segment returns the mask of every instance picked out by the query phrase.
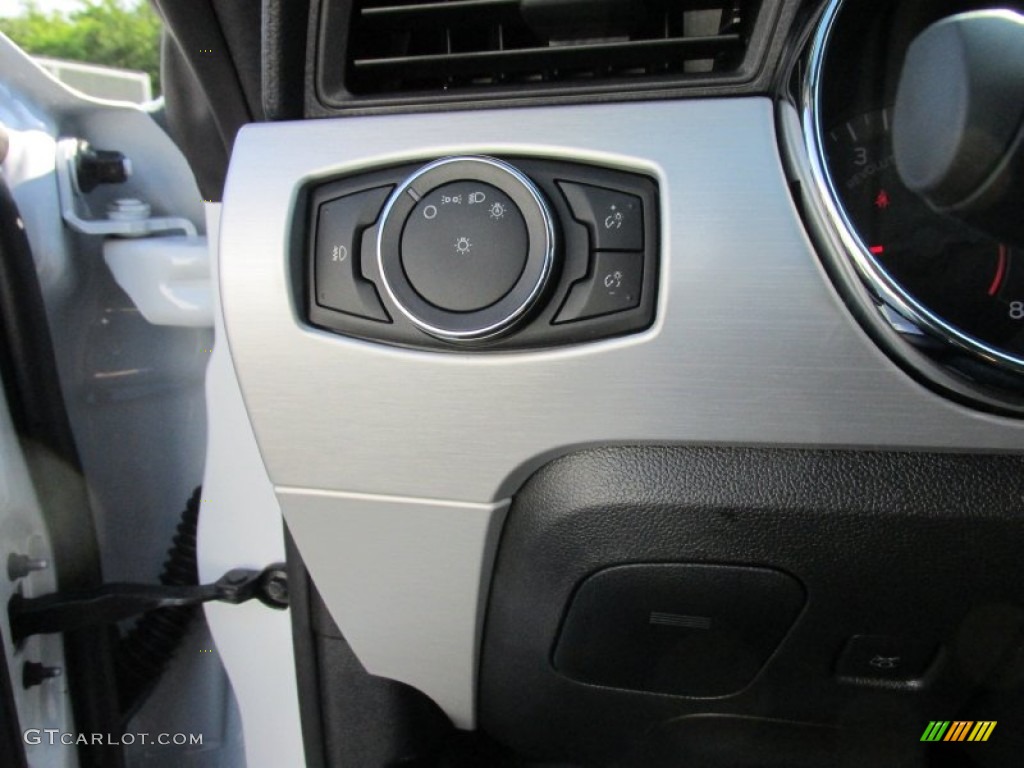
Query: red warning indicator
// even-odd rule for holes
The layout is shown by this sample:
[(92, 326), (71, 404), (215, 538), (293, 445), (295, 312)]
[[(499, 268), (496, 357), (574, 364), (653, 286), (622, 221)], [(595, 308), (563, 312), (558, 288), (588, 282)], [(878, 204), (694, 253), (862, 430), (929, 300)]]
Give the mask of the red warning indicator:
[(884, 210), (888, 208), (890, 204), (890, 198), (886, 190), (882, 189), (879, 192), (874, 201), (875, 206), (881, 210)]

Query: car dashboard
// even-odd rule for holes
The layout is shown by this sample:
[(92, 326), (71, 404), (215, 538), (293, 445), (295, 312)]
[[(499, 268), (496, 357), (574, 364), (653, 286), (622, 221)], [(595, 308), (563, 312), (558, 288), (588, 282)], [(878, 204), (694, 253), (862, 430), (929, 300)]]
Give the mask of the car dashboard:
[[(219, 264), (226, 332), (246, 407), (293, 544), (323, 606), (368, 674), (406, 684), (433, 701), (460, 729), (481, 729), (526, 755), (601, 764), (631, 753), (701, 750), (702, 719), (715, 716), (721, 764), (749, 764), (738, 742), (753, 728), (778, 733), (784, 755), (819, 755), (803, 739), (822, 717), (839, 729), (906, 701), (906, 719), (948, 683), (954, 666), (929, 666), (981, 600), (999, 602), (975, 568), (963, 573), (957, 611), (923, 608), (928, 582), (946, 569), (969, 520), (1012, 513), (1016, 501), (953, 505), (943, 475), (972, 487), (997, 475), (1019, 488), (1019, 459), (1021, 432), (1011, 366), (958, 367), (931, 332), (880, 299), (841, 241), (850, 230), (910, 256), (930, 247), (926, 210), (887, 175), (894, 216), (907, 207), (908, 243), (870, 217), (855, 175), (861, 167), (886, 168), (884, 126), (894, 86), (838, 46), (809, 103), (807, 71), (822, 42), (799, 42), (850, 2), (831, 5), (793, 25), (797, 4), (759, 4), (768, 57), (739, 85), (730, 74), (709, 99), (709, 76), (681, 74), (661, 93), (641, 90), (560, 97), (509, 87), (509, 102), (495, 102), (493, 79), (470, 99), (450, 80), (438, 103), (385, 105), (361, 94), (333, 108), (340, 118), (249, 126), (240, 132), (227, 184)], [(534, 324), (511, 325), (498, 336), (455, 337), (428, 325), (391, 337), (368, 324), (316, 322), (320, 274), (308, 266), (315, 243), (306, 191), (397, 169), (392, 202), (435, 164), (494, 157), (536, 179), (546, 163), (649, 179), (657, 192), (644, 213), (657, 222), (650, 324), (564, 340), (546, 309)], [(795, 594), (775, 595), (782, 623), (740, 627), (739, 638), (777, 634), (737, 680), (726, 674), (751, 647), (716, 656), (685, 628), (666, 641), (650, 615), (709, 616), (738, 599), (729, 588), (741, 566), (763, 579), (787, 573)], [(415, 283), (413, 217), (433, 213), (444, 226), (439, 181), (412, 194), (419, 206), (400, 223), (371, 211), (353, 258), (395, 324), (419, 312), (389, 290), (388, 268)], [(864, 653), (857, 638), (928, 658), (903, 676), (844, 669), (842, 659)], [(933, 284), (908, 288), (952, 322), (965, 310), (959, 274), (935, 273)], [(962, 324), (1012, 358), (1020, 329), (1008, 316), (1016, 272), (1006, 265), (1001, 324), (1013, 333)], [(710, 680), (706, 691), (672, 668), (676, 644), (693, 646)], [(681, 571), (659, 586), (614, 582), (620, 571), (676, 567)], [(555, 269), (569, 270), (574, 221), (561, 217)], [(993, 243), (985, 266), (971, 262), (987, 298), (1002, 247)], [(687, 568), (710, 567), (707, 595), (689, 595)], [(402, 262), (386, 253), (387, 227), (404, 227)], [(877, 32), (866, 47), (889, 69), (898, 61)], [(458, 264), (438, 263), (435, 272), (468, 295)], [(437, 249), (468, 259), (450, 225)], [(470, 215), (473, 186), (446, 195)], [(597, 657), (644, 670), (606, 675)], [(927, 520), (947, 532), (906, 543)], [(806, 141), (809, 120), (819, 120), (823, 151)], [(826, 551), (844, 587), (814, 565)], [(592, 250), (599, 247), (603, 217), (587, 229)], [(641, 734), (654, 723), (673, 723), (649, 741)], [(881, 735), (875, 749), (902, 755)], [(820, 194), (825, 173), (838, 195)], [(322, 713), (340, 705), (321, 693)], [(815, 671), (798, 668), (801, 652)]]
[[(209, 428), (199, 532), (199, 579), (214, 580), (239, 563), (287, 562), (290, 611), (208, 605), (205, 616), (235, 694), (249, 765), (634, 766), (1012, 765), (1020, 755), (1024, 560), (1024, 241), (973, 198), (944, 208), (911, 187), (913, 85), (903, 68), (951, 18), (1008, 41), (1023, 25), (1020, 3), (812, 1), (508, 0), (267, 0), (258, 51), (261, 118), (239, 121), (223, 183), (200, 177), (207, 208), (216, 342), (205, 381)], [(975, 151), (1013, 189), (1020, 114), (996, 125), (1011, 138)], [(222, 127), (238, 117), (195, 51), (184, 54)], [(952, 723), (951, 744), (933, 744), (938, 723)], [(181, 11), (164, 4), (167, 23), (190, 29)], [(202, 144), (177, 137), (190, 160)]]

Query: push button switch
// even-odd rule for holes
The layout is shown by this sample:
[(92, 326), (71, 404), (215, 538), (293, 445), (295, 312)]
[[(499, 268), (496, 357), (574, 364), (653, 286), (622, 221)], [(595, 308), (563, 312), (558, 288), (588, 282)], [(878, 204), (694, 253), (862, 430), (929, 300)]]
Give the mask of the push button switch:
[(644, 258), (642, 253), (616, 252), (599, 252), (594, 254), (592, 271), (590, 277), (577, 282), (572, 288), (554, 323), (563, 323), (623, 311), (640, 305)]
[(360, 271), (360, 245), (363, 231), (375, 222), (393, 187), (385, 186), (346, 196), (321, 204), (317, 216), (315, 247), (315, 292), (317, 304), (323, 307), (382, 322), (391, 322), (374, 285), (363, 277)]
[(841, 681), (849, 684), (901, 688), (914, 688), (919, 686), (937, 655), (936, 646), (933, 642), (879, 635), (857, 635), (850, 638), (842, 652), (837, 665), (837, 675)]
[(641, 198), (626, 193), (595, 186), (559, 181), (559, 186), (566, 198), (575, 219), (587, 226), (590, 233), (592, 250), (608, 250), (639, 251), (643, 249), (643, 216)]

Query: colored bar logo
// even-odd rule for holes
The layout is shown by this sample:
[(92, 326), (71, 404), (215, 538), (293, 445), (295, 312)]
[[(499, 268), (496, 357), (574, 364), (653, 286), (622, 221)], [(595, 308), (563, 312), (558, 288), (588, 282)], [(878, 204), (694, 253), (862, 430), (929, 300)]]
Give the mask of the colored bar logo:
[(988, 741), (998, 721), (930, 721), (919, 741), (926, 742), (936, 742), (940, 741), (955, 742), (962, 742), (966, 741), (977, 742)]

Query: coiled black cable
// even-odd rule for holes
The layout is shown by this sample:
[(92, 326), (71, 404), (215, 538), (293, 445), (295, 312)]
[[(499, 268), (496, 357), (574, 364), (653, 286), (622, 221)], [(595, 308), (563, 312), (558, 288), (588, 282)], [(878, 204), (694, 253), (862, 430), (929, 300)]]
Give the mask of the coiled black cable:
[[(116, 657), (116, 669), (119, 694), (124, 723), (130, 720), (155, 686), (182, 641), (198, 611), (198, 605), (164, 608), (148, 612), (122, 637)], [(167, 554), (160, 577), (161, 584), (171, 586), (188, 586), (198, 584), (197, 546), (197, 532), (201, 487), (197, 487), (188, 501)]]

